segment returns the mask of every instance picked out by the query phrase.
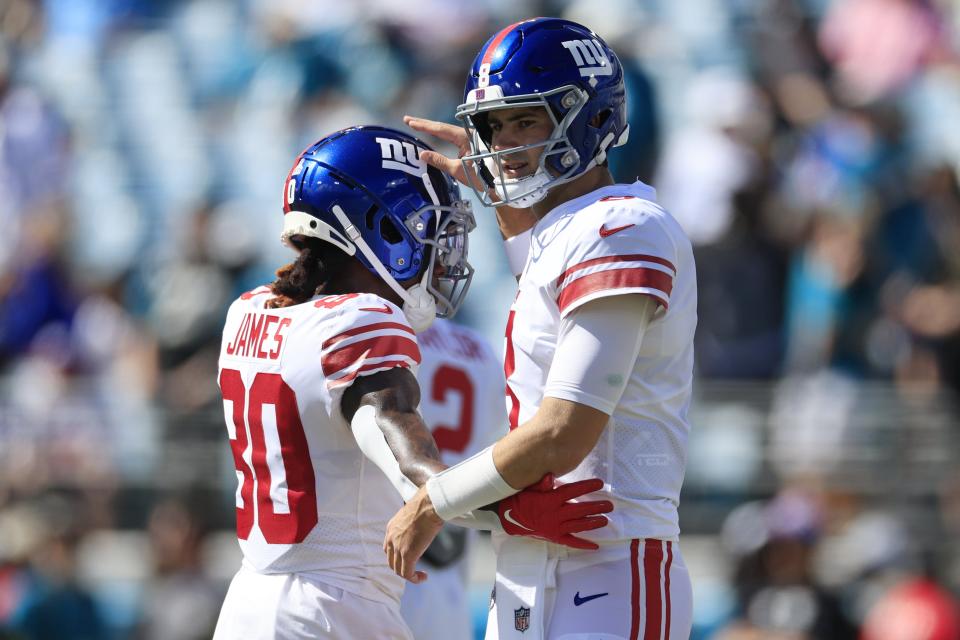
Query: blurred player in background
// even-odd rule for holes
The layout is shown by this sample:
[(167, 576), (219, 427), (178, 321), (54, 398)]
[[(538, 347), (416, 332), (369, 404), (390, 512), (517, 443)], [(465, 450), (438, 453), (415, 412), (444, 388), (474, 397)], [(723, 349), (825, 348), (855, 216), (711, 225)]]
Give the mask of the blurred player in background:
[[(507, 432), (507, 418), (503, 397), (505, 385), (501, 360), (480, 334), (468, 328), (439, 318), (428, 330), (417, 336), (422, 358), (417, 377), (422, 391), (420, 410), (424, 420), (431, 430), (445, 465), (451, 466), (488, 447)], [(430, 572), (430, 579), (423, 584), (407, 585), (401, 603), (401, 612), (417, 640), (459, 640), (473, 637), (467, 589), (467, 557), (476, 532), (448, 523), (428, 549), (421, 562)]]
[(493, 36), (475, 59), (457, 115), (465, 128), (408, 117), (408, 125), (456, 144), (460, 160), (426, 152), (424, 160), (473, 187), (483, 202), (494, 207), (520, 286), (506, 326), (505, 368), (511, 433), (483, 453), (430, 479), (389, 524), (384, 550), (397, 573), (416, 581), (413, 563), (443, 522), (498, 496), (489, 486), (525, 487), (548, 471), (567, 481), (600, 476), (606, 483), (600, 494), (616, 504), (610, 525), (587, 536), (601, 545), (598, 552), (580, 552), (533, 540), (493, 536), (499, 566), (486, 638), (593, 638), (687, 639), (692, 626), (692, 594), (689, 576), (678, 547), (678, 503), (686, 461), (697, 301), (695, 269), (690, 242), (675, 220), (656, 203), (654, 190), (643, 183), (615, 184), (606, 164), (607, 152), (628, 140), (623, 72), (616, 54), (590, 29), (563, 19), (539, 18), (510, 25)]
[[(237, 533), (244, 559), (223, 603), (215, 634), (216, 639), (331, 638), (411, 638), (398, 610), (403, 584), (387, 567), (380, 549), (387, 520), (430, 475), (443, 469), (434, 441), (416, 410), (421, 394), (413, 373), (421, 358), (415, 332), (427, 328), (436, 314), (450, 316), (456, 313), (473, 273), (467, 262), (467, 233), (475, 224), (455, 182), (418, 159), (424, 145), (408, 135), (380, 127), (354, 127), (328, 136), (301, 153), (285, 182), (283, 241), (298, 252), (295, 262), (279, 270), (276, 282), (241, 295), (229, 308), (221, 346), (219, 380), (237, 475)], [(562, 504), (568, 497), (592, 491), (600, 480), (549, 492), (527, 490), (505, 501), (509, 513), (523, 514), (528, 532), (549, 536), (560, 528), (553, 514), (542, 532), (536, 517), (538, 511), (570, 513)], [(572, 518), (590, 528), (606, 524), (602, 516), (582, 520), (579, 508)], [(476, 518), (497, 521), (497, 514), (487, 510)], [(599, 511), (609, 510), (609, 503), (597, 505)]]

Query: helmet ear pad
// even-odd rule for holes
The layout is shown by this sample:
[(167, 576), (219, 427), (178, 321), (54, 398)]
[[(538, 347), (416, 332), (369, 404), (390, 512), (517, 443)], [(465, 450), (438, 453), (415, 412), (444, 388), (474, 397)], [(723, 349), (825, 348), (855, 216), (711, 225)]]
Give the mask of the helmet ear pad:
[[(415, 238), (411, 232), (396, 220), (397, 214), (390, 211), (383, 200), (357, 181), (339, 171), (308, 159), (298, 178), (298, 186), (296, 207), (340, 230), (340, 225), (331, 216), (328, 208), (335, 204), (343, 209), (377, 258), (396, 280), (409, 280), (420, 272), (426, 261), (426, 247)], [(376, 272), (365, 255), (356, 252), (355, 256), (371, 272)], [(325, 194), (331, 184), (342, 185), (333, 194)], [(410, 202), (406, 209), (413, 211), (418, 202)], [(320, 206), (312, 206), (311, 202), (323, 202), (326, 209)], [(434, 229), (426, 229), (431, 234)]]
[(407, 228), (397, 223), (396, 217), (374, 202), (364, 216), (364, 224), (368, 226), (360, 233), (373, 249), (379, 260), (398, 281), (411, 279), (421, 272), (427, 262), (425, 245), (415, 239)]
[[(568, 126), (566, 132), (566, 137), (573, 149), (596, 149), (596, 155), (589, 157), (578, 157), (579, 165), (575, 173), (580, 174), (596, 156), (602, 154), (604, 158), (610, 145), (614, 143), (627, 125), (623, 85), (620, 83), (601, 92), (588, 92), (588, 98)], [(562, 122), (572, 109), (563, 106), (562, 102), (565, 93), (548, 97), (547, 101), (558, 122)], [(559, 174), (566, 172), (570, 167), (562, 165), (563, 154), (554, 154), (546, 159), (548, 167)], [(601, 145), (607, 139), (606, 146)]]

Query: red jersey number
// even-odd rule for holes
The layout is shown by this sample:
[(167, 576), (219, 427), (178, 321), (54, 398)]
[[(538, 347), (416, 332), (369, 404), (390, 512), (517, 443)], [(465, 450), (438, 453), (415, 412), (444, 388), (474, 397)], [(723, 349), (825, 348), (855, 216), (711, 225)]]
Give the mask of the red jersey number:
[[(232, 402), (232, 418), (236, 436), (230, 441), (236, 470), (243, 476), (240, 487), (240, 505), (236, 509), (238, 539), (247, 540), (254, 522), (253, 494), (256, 483), (257, 523), (266, 541), (272, 544), (290, 544), (302, 542), (318, 521), (314, 471), (309, 456), (308, 445), (297, 407), (295, 393), (278, 374), (260, 372), (255, 377), (248, 394), (239, 371), (232, 369), (223, 369), (219, 377), (223, 400)], [(267, 447), (263, 419), (267, 405), (273, 407), (284, 477), (272, 478), (267, 461)], [(286, 505), (276, 504), (271, 494), (271, 487), (286, 487)], [(248, 446), (252, 445), (251, 457), (252, 467), (242, 457)]]
[(356, 293), (351, 293), (349, 294), (328, 295), (321, 298), (314, 303), (315, 308), (319, 308), (332, 309), (360, 295)]
[(461, 453), (465, 450), (470, 441), (473, 428), (474, 389), (471, 381), (467, 374), (461, 369), (447, 365), (443, 365), (436, 370), (431, 383), (431, 397), (434, 402), (445, 404), (449, 394), (458, 394), (461, 398), (461, 406), (458, 424), (454, 426), (439, 424), (432, 431), (439, 450)]

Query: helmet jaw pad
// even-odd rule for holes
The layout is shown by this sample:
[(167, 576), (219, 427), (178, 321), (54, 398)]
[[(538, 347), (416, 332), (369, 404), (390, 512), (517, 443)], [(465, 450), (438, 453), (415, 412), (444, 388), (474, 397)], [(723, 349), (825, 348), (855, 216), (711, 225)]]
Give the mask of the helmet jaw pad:
[(291, 240), (293, 235), (302, 235), (320, 239), (330, 243), (344, 251), (348, 256), (353, 256), (356, 251), (355, 246), (342, 234), (330, 225), (310, 214), (301, 211), (291, 210), (284, 215), (284, 224), (281, 239), (283, 244), (297, 251)]

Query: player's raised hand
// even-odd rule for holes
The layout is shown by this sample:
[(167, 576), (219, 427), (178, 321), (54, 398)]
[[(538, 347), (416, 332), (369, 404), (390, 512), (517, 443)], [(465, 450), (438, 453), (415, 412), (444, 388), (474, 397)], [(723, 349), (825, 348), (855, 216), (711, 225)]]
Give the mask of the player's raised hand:
[(422, 151), (420, 157), (428, 164), (450, 175), (461, 183), (469, 187), (475, 187), (482, 184), (474, 172), (468, 177), (463, 164), (459, 159), (471, 153), (471, 149), (468, 136), (465, 130), (461, 127), (447, 123), (409, 116), (404, 116), (404, 122), (417, 132), (427, 134), (445, 141), (457, 147), (458, 156), (455, 160), (435, 151)]
[(421, 487), (417, 492), (397, 513), (388, 523), (383, 547), (389, 565), (394, 572), (413, 583), (419, 584), (428, 578), (425, 572), (416, 570), (416, 564), (443, 526), (443, 520), (436, 514), (425, 488)]
[(428, 134), (443, 140), (452, 144), (458, 148), (459, 157), (466, 155), (470, 152), (470, 146), (468, 136), (466, 131), (463, 127), (447, 123), (406, 115), (403, 120), (407, 125), (419, 132)]
[(597, 544), (572, 534), (598, 529), (608, 524), (608, 518), (602, 514), (612, 512), (613, 503), (607, 500), (576, 502), (570, 501), (603, 488), (605, 482), (596, 478), (555, 486), (552, 474), (546, 474), (539, 482), (510, 497), (500, 501), (498, 508), (500, 519), (506, 533), (537, 538), (579, 549), (599, 549)]

